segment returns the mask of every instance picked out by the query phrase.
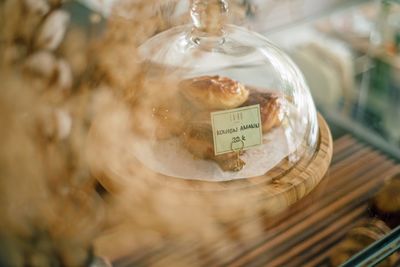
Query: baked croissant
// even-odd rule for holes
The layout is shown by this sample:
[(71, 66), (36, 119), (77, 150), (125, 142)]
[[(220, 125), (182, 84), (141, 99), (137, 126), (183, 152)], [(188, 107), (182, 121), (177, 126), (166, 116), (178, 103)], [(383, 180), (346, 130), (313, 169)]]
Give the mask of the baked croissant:
[(190, 107), (185, 102), (182, 98), (182, 96), (177, 95), (174, 97), (168, 98), (154, 106), (152, 109), (152, 115), (155, 120), (156, 126), (155, 133), (155, 137), (159, 140), (163, 140), (168, 139), (172, 137), (179, 136), (182, 134), (186, 122), (190, 117), (192, 113)]
[(191, 122), (187, 124), (187, 126), (184, 131), (183, 138), (183, 143), (187, 150), (192, 153), (196, 157), (202, 159), (213, 160), (220, 166), (223, 171), (238, 171), (242, 169), (245, 164), (245, 162), (238, 157), (237, 153), (233, 152), (217, 155), (214, 154), (213, 136), (211, 123), (210, 119), (206, 119), (206, 114), (202, 114), (196, 118), (202, 117), (202, 119), (195, 119)]
[(180, 83), (180, 90), (183, 96), (192, 104), (197, 108), (201, 110), (219, 110), (236, 108), (242, 104), (247, 100), (250, 91), (243, 86), (243, 85), (238, 82), (226, 77), (216, 76), (201, 76), (194, 78), (185, 80)]
[(248, 99), (242, 106), (247, 106), (259, 104), (260, 106), (261, 119), (262, 125), (262, 129), (263, 133), (267, 133), (269, 131), (273, 128), (279, 126), (281, 123), (280, 116), (281, 105), (282, 101), (280, 96), (276, 93), (252, 91), (249, 96)]

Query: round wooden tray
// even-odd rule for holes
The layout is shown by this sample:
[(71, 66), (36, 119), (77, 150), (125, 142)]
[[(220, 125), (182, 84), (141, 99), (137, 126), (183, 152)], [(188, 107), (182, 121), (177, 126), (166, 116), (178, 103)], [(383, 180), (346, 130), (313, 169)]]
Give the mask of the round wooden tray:
[[(311, 155), (309, 151), (295, 164), (289, 164), (287, 159), (284, 160), (266, 174), (262, 176), (223, 182), (211, 182), (195, 180), (189, 180), (166, 176), (152, 172), (146, 179), (150, 179), (153, 185), (170, 188), (171, 190), (175, 190), (179, 193), (190, 193), (203, 194), (218, 198), (222, 198), (239, 194), (241, 198), (247, 201), (256, 199), (256, 200), (266, 206), (284, 208), (294, 203), (302, 198), (310, 192), (323, 178), (329, 166), (332, 155), (332, 137), (328, 126), (322, 116), (318, 114), (319, 132), (319, 139), (315, 150)], [(102, 186), (108, 191), (112, 193), (118, 193), (118, 189), (124, 184), (118, 185), (103, 175), (95, 175)]]

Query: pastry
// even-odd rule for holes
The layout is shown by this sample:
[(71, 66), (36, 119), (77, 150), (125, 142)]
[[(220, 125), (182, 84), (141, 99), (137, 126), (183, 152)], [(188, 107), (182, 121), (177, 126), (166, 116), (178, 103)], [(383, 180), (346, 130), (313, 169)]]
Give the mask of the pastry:
[(196, 157), (202, 159), (213, 159), (214, 156), (213, 136), (211, 125), (206, 121), (199, 121), (195, 122), (189, 122), (184, 131), (183, 138), (183, 143), (186, 148)]
[(249, 93), (248, 89), (238, 82), (226, 77), (216, 76), (202, 76), (185, 80), (180, 83), (180, 91), (185, 98), (198, 109), (203, 110), (217, 110), (232, 109), (240, 106), (247, 100)]
[(262, 125), (262, 129), (263, 133), (267, 133), (269, 131), (273, 128), (279, 126), (281, 123), (280, 116), (282, 99), (279, 95), (275, 93), (265, 92), (260, 92), (252, 90), (246, 102), (241, 106), (249, 106), (259, 104), (260, 106), (261, 119)]
[[(372, 219), (363, 221), (357, 226), (351, 229), (347, 234), (344, 240), (341, 241), (333, 250), (330, 256), (330, 260), (333, 266), (338, 266), (340, 265), (360, 251), (364, 249), (372, 243), (382, 238), (390, 232), (390, 228), (382, 221), (377, 219)], [(388, 257), (385, 261), (381, 262), (381, 266), (394, 266), (393, 264), (399, 257), (395, 254), (391, 255), (393, 256)]]
[(394, 228), (400, 224), (400, 172), (389, 179), (372, 199), (371, 211), (373, 215), (378, 217), (384, 221), (389, 227)]
[(382, 221), (377, 219), (373, 219), (369, 220), (363, 221), (361, 225), (350, 230), (348, 234), (347, 233), (347, 238), (355, 241), (361, 244), (365, 247), (377, 240), (378, 240), (390, 232), (390, 228)]
[(346, 239), (342, 241), (333, 249), (331, 256), (330, 254), (330, 260), (331, 266), (336, 267), (334, 266), (339, 266), (342, 264), (354, 255), (356, 254), (364, 248), (363, 245), (353, 240), (349, 239)]
[(156, 125), (155, 132), (155, 136), (157, 140), (163, 140), (182, 135), (185, 123), (191, 116), (191, 109), (185, 105), (184, 101), (181, 96), (177, 95), (176, 97), (167, 99), (159, 103), (152, 108), (152, 115), (155, 120)]
[(232, 152), (219, 155), (215, 155), (214, 151), (213, 138), (212, 128), (210, 119), (206, 117), (208, 117), (210, 113), (203, 113), (198, 115), (189, 123), (187, 125), (182, 136), (183, 138), (183, 143), (187, 150), (193, 154), (197, 158), (215, 161), (220, 167), (224, 171), (239, 171), (244, 167), (245, 163), (239, 156), (243, 153), (242, 151), (239, 155), (235, 152)]

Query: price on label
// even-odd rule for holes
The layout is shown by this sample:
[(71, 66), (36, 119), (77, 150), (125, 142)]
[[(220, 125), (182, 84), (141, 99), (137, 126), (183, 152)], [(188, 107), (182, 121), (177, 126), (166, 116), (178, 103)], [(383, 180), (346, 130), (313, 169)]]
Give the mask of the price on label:
[(241, 108), (221, 111), (211, 113), (211, 117), (213, 132), (215, 154), (217, 155), (238, 150), (244, 150), (255, 147), (262, 144), (262, 129), (260, 111), (260, 105), (254, 105)]

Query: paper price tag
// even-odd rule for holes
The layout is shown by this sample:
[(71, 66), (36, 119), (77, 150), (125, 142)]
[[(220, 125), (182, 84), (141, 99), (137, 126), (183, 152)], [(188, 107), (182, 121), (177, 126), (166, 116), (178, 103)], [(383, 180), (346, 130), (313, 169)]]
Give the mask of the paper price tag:
[(211, 113), (211, 117), (215, 155), (218, 155), (234, 151), (246, 150), (258, 146), (262, 144), (262, 129), (260, 111), (260, 105), (253, 105), (240, 108), (221, 111)]

